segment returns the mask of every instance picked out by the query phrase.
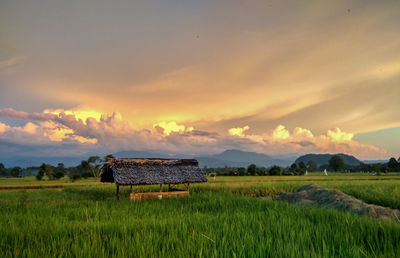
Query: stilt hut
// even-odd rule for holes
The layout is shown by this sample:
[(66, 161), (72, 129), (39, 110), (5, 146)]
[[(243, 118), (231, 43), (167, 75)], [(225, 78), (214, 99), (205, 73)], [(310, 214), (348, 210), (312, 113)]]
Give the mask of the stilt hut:
[[(199, 168), (197, 159), (171, 159), (149, 158), (116, 158), (108, 160), (104, 165), (101, 178), (101, 182), (114, 182), (116, 185), (116, 198), (119, 199), (119, 186), (130, 186), (130, 200), (152, 198), (160, 198), (164, 197), (188, 195), (190, 190), (188, 185), (191, 183), (197, 183), (206, 182), (207, 179), (203, 171)], [(135, 185), (160, 185), (160, 192), (144, 193), (133, 193), (131, 188)], [(162, 192), (162, 184), (168, 184), (168, 192)], [(179, 185), (184, 184), (186, 185), (186, 189), (180, 189)]]

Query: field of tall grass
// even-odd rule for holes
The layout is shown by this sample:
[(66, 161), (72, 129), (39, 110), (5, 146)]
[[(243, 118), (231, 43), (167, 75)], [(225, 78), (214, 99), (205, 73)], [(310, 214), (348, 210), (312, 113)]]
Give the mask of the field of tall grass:
[[(219, 177), (204, 184), (196, 184), (191, 187), (192, 193), (188, 197), (157, 200), (128, 201), (129, 187), (122, 188), (120, 201), (115, 201), (115, 186), (108, 184), (99, 184), (93, 179), (74, 182), (62, 182), (63, 186), (55, 189), (30, 189), (0, 190), (0, 257), (47, 257), (51, 256), (68, 257), (107, 257), (111, 256), (132, 257), (266, 257), (316, 257), (327, 256), (350, 257), (400, 257), (400, 224), (362, 217), (334, 210), (307, 208), (271, 200), (263, 200), (259, 197), (272, 195), (280, 191), (294, 191), (298, 186), (310, 183), (317, 183), (323, 186), (339, 189), (368, 202), (400, 209), (400, 176), (369, 177), (362, 175), (336, 175), (338, 176), (286, 177)], [(26, 179), (0, 179), (0, 188), (12, 185), (20, 187), (40, 184), (49, 185), (61, 182), (39, 182)], [(157, 186), (133, 188), (137, 191), (157, 191)]]

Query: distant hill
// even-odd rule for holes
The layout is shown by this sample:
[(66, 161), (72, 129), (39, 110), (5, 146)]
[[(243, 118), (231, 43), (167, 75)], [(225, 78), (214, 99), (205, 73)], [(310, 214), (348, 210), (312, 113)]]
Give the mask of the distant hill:
[(115, 157), (120, 158), (193, 158), (193, 156), (192, 155), (178, 154), (172, 154), (164, 153), (161, 151), (141, 151), (131, 150), (129, 151), (121, 151), (113, 154)]
[(362, 162), (365, 164), (371, 164), (382, 163), (386, 163), (389, 161), (387, 160), (363, 160)]
[(227, 150), (221, 153), (208, 156), (203, 156), (197, 157), (200, 166), (215, 167), (222, 167), (226, 166), (233, 167), (246, 167), (251, 164), (254, 164), (258, 166), (269, 167), (275, 165), (283, 166), (287, 166), (292, 163), (293, 159), (276, 159), (271, 157), (267, 155), (254, 152), (248, 152), (239, 150), (231, 149), (232, 150)]
[(160, 152), (134, 151), (124, 151), (115, 153), (114, 156), (119, 158), (126, 157), (132, 157), (155, 158), (157, 157), (162, 158), (196, 158), (199, 162), (199, 166), (202, 167), (206, 166), (209, 167), (246, 167), (251, 164), (256, 164), (257, 166), (261, 166), (268, 167), (274, 165), (286, 166), (290, 164), (294, 159), (278, 159), (272, 158), (264, 154), (253, 152), (247, 152), (239, 150), (231, 149), (218, 154), (211, 155), (205, 156), (195, 156), (180, 154), (175, 154), (171, 155)]
[[(359, 165), (361, 160), (359, 160), (353, 156), (344, 154), (309, 154), (298, 157), (300, 158), (279, 156), (278, 158), (259, 153), (231, 149), (218, 154), (204, 155), (171, 154), (160, 150), (150, 151), (140, 151), (134, 150), (117, 152), (113, 154), (115, 157), (122, 158), (138, 157), (147, 158), (194, 158), (198, 160), (200, 167), (206, 166), (211, 168), (214, 167), (246, 167), (251, 164), (255, 164), (258, 166), (269, 167), (275, 165), (284, 167), (289, 166), (294, 162), (298, 164), (302, 161), (306, 164), (308, 160), (313, 160), (317, 162), (318, 166), (329, 163), (329, 160), (332, 156), (337, 155), (342, 156), (346, 164), (353, 165)], [(59, 163), (63, 163), (67, 166), (75, 166), (79, 164), (81, 160), (85, 160), (90, 156), (97, 155), (102, 157), (106, 154), (102, 153), (88, 153), (77, 156), (71, 156), (67, 157), (63, 156), (58, 157), (56, 156), (51, 157), (47, 156), (28, 156), (6, 155), (0, 150), (0, 163), (4, 163), (6, 167), (18, 166), (22, 167), (39, 166), (43, 163), (55, 165)], [(362, 161), (366, 164), (380, 162), (385, 163), (388, 161)]]
[(359, 160), (353, 156), (345, 154), (340, 153), (338, 154), (309, 154), (301, 156), (295, 160), (295, 163), (298, 164), (303, 161), (306, 165), (308, 161), (312, 160), (316, 162), (318, 166), (329, 164), (329, 160), (334, 156), (339, 156), (343, 158), (345, 164), (355, 166), (360, 165), (360, 160)]
[(86, 160), (89, 156), (88, 154), (87, 156), (69, 157), (43, 157), (27, 156), (5, 157), (1, 157), (0, 162), (1, 163), (2, 163), (7, 167), (11, 167), (18, 166), (24, 168), (34, 166), (39, 166), (44, 163), (49, 164), (56, 166), (59, 163), (63, 163), (66, 167), (79, 165), (82, 160)]

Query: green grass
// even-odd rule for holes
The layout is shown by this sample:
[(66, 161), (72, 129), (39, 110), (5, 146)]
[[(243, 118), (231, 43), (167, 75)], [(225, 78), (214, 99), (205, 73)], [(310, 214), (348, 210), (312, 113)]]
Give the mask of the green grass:
[[(74, 183), (64, 182), (63, 188), (57, 189), (22, 190), (0, 190), (0, 257), (55, 257), (107, 257), (111, 256), (130, 257), (319, 257), (400, 257), (400, 224), (371, 219), (333, 210), (306, 208), (281, 202), (264, 200), (254, 197), (270, 195), (280, 191), (293, 191), (300, 185), (315, 182), (323, 186), (340, 189), (368, 202), (399, 208), (400, 177), (388, 177), (373, 181), (362, 175), (351, 176), (341, 175), (330, 180), (319, 175), (314, 178), (296, 177), (220, 177), (205, 184), (192, 185), (192, 195), (187, 197), (158, 200), (145, 200), (132, 202), (128, 200), (128, 187), (122, 188), (121, 201), (115, 201), (115, 187), (109, 184), (101, 185), (92, 180), (82, 180)], [(39, 183), (24, 178), (25, 182), (11, 182), (19, 186)], [(149, 191), (158, 190), (157, 186), (135, 188), (135, 191)], [(5, 179), (0, 185), (9, 185)], [(53, 184), (48, 181), (38, 184)]]

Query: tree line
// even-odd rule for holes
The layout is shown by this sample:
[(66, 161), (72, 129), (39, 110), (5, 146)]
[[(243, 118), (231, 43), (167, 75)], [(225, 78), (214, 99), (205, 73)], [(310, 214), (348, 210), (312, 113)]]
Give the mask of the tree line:
[[(331, 158), (328, 164), (318, 166), (316, 162), (312, 160), (305, 162), (294, 163), (290, 166), (286, 167), (274, 166), (267, 168), (263, 167), (259, 167), (254, 164), (252, 164), (247, 167), (234, 167), (212, 168), (204, 167), (204, 171), (209, 175), (251, 176), (282, 175), (303, 175), (307, 172), (314, 172), (326, 170), (340, 172), (364, 172), (375, 173), (400, 172), (400, 159), (390, 158), (388, 162), (384, 163), (379, 163), (369, 164), (361, 163), (357, 166), (345, 164), (342, 157), (336, 155)], [(11, 177), (34, 176), (39, 180), (46, 178), (49, 180), (56, 180), (68, 176), (72, 181), (84, 178), (92, 177), (99, 178), (101, 174), (101, 168), (103, 163), (114, 157), (110, 154), (101, 158), (98, 156), (91, 156), (86, 160), (82, 160), (78, 166), (66, 167), (61, 162), (56, 166), (43, 163), (41, 166), (35, 167), (22, 168), (18, 166), (10, 168), (7, 168), (0, 162), (0, 176), (5, 177)]]
[(66, 176), (70, 178), (73, 181), (83, 178), (94, 177), (99, 178), (101, 174), (101, 168), (104, 162), (108, 161), (110, 159), (115, 158), (110, 154), (102, 158), (98, 156), (91, 156), (86, 160), (82, 160), (78, 166), (65, 167), (64, 163), (60, 163), (56, 166), (44, 163), (41, 166), (24, 168), (24, 169), (18, 166), (11, 168), (7, 168), (0, 162), (0, 176), (7, 177), (35, 176), (37, 180), (43, 180), (45, 177), (49, 180), (57, 180)]
[(327, 171), (344, 172), (359, 172), (378, 173), (376, 174), (391, 172), (400, 172), (400, 159), (391, 158), (387, 163), (378, 163), (370, 164), (360, 163), (360, 165), (350, 165), (345, 163), (342, 157), (335, 155), (328, 161), (330, 163), (319, 166), (314, 160), (310, 160), (305, 163), (304, 162), (294, 163), (290, 166), (286, 167), (274, 166), (267, 168), (263, 167), (259, 167), (254, 164), (249, 165), (247, 168), (243, 167), (230, 167), (210, 168), (204, 167), (205, 172), (209, 175), (242, 176), (246, 176), (289, 175), (303, 175), (307, 172), (317, 172), (327, 170)]

